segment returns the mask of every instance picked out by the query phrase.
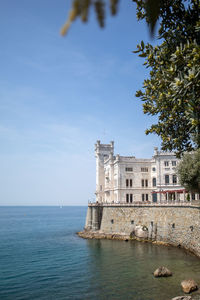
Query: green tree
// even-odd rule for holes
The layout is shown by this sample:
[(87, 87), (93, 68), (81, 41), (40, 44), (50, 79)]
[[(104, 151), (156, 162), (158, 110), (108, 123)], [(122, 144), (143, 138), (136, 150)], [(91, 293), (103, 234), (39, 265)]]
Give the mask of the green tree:
[[(145, 114), (154, 115), (158, 115), (158, 122), (146, 130), (146, 134), (155, 133), (162, 138), (162, 150), (175, 150), (179, 155), (185, 151), (189, 151), (200, 148), (200, 22), (199, 18), (200, 14), (200, 6), (199, 1), (193, 0), (187, 1), (177, 0), (173, 1), (160, 1), (160, 23), (158, 33), (158, 37), (161, 41), (160, 46), (153, 46), (149, 43), (145, 45), (143, 42), (137, 46), (138, 50), (133, 52), (139, 53), (139, 57), (144, 57), (146, 67), (150, 69), (149, 77), (143, 81), (143, 90), (137, 91), (136, 96), (140, 97), (143, 102), (143, 110)], [(149, 23), (148, 16), (144, 11), (145, 4), (143, 1), (137, 1), (137, 13), (138, 19), (145, 19)]]
[(193, 192), (197, 192), (200, 193), (200, 149), (198, 149), (198, 150), (192, 153), (188, 153), (184, 154), (182, 160), (181, 160), (177, 169), (178, 176), (181, 184), (182, 185), (188, 190)]

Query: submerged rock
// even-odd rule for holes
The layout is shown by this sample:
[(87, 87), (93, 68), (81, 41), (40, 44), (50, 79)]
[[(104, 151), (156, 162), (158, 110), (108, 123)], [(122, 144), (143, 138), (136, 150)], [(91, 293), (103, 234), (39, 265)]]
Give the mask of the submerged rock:
[(185, 280), (181, 282), (181, 286), (184, 293), (189, 293), (194, 291), (198, 289), (198, 287), (196, 283), (193, 279), (187, 279), (189, 280)]
[(163, 266), (160, 267), (154, 271), (154, 277), (167, 277), (172, 276), (172, 272), (167, 268)]
[(190, 296), (179, 296), (177, 297), (176, 297), (170, 300), (190, 300), (193, 298)]

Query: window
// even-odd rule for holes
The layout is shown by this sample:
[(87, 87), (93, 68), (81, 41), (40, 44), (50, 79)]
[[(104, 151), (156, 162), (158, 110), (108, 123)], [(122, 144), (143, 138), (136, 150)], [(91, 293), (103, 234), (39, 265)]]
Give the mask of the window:
[(172, 161), (172, 166), (176, 166), (176, 161)]
[(168, 195), (168, 200), (175, 200), (175, 192), (169, 192)]
[(165, 175), (165, 184), (169, 184), (169, 175)]
[(129, 181), (130, 180), (126, 179), (126, 187), (130, 186), (129, 185)]
[(132, 187), (132, 179), (128, 180), (130, 179), (126, 179), (126, 187), (130, 187), (128, 186)]
[(146, 200), (145, 199), (145, 194), (142, 194), (142, 201)]
[(142, 169), (141, 167), (141, 172), (148, 172), (148, 168), (147, 167), (143, 167)]
[(129, 194), (126, 194), (126, 203), (130, 202), (129, 201)]
[(168, 161), (164, 161), (165, 168), (166, 167), (170, 166), (169, 165), (169, 162)]
[(156, 178), (153, 178), (152, 183), (153, 187), (156, 187)]
[(130, 203), (132, 203), (133, 199), (133, 195), (131, 193), (130, 195)]
[(102, 185), (100, 185), (100, 191), (102, 191)]
[(172, 176), (173, 182), (173, 184), (176, 184), (177, 182), (177, 176), (175, 175)]
[(156, 169), (155, 166), (154, 168), (153, 166), (152, 171), (154, 171), (155, 173)]
[(115, 223), (114, 222), (113, 218), (112, 220), (111, 218), (111, 224)]
[(153, 202), (157, 202), (157, 193), (153, 193), (152, 196), (153, 194)]
[(127, 172), (133, 172), (133, 168), (129, 167), (126, 167), (125, 170)]
[(195, 200), (195, 193), (192, 193), (192, 200)]
[(148, 201), (148, 194), (146, 194), (146, 201)]
[(147, 180), (142, 179), (141, 182), (142, 187), (145, 187), (143, 186), (148, 187), (148, 180), (146, 179)]

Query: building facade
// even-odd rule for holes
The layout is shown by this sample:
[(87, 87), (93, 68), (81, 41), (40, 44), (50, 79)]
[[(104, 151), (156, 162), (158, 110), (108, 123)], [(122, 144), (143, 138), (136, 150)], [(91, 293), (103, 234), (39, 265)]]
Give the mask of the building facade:
[(179, 183), (176, 173), (176, 168), (179, 162), (174, 153), (170, 152), (164, 152), (158, 151), (158, 148), (154, 147), (154, 153), (151, 159), (142, 159), (131, 156), (126, 156), (114, 155), (114, 144), (113, 140), (110, 144), (101, 144), (99, 140), (95, 145), (96, 167), (96, 202), (101, 203), (125, 203), (148, 202), (160, 202), (199, 200), (199, 195), (187, 192)]

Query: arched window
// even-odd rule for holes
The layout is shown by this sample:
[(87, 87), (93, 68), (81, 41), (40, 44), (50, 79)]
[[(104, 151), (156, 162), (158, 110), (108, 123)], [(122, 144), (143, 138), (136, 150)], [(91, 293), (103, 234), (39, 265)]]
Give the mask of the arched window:
[(166, 185), (169, 184), (169, 175), (165, 175), (165, 183)]
[(174, 174), (172, 180), (173, 178), (173, 184), (177, 184), (177, 176), (175, 175)]
[(156, 178), (153, 178), (152, 183), (154, 188), (155, 186), (156, 188)]

